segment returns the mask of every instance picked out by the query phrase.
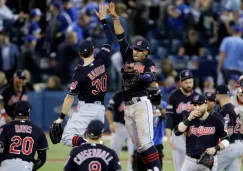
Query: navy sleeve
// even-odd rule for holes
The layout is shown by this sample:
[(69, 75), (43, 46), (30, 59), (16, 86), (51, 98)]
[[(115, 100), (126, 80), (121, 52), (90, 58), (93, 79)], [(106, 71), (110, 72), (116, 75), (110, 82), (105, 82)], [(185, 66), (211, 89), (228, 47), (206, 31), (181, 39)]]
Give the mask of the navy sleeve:
[(116, 153), (114, 151), (113, 153), (113, 157), (114, 157), (109, 165), (110, 169), (108, 170), (117, 171), (122, 171), (122, 170), (119, 159)]
[(107, 109), (113, 111), (115, 107), (117, 100), (117, 93), (115, 93), (111, 99), (109, 101), (107, 107)]
[(174, 115), (173, 106), (173, 100), (172, 102), (173, 96), (171, 95), (168, 100), (167, 106), (166, 109), (166, 116), (165, 127), (169, 129), (173, 129), (173, 120), (174, 122), (173, 113)]
[(156, 73), (156, 69), (155, 65), (153, 61), (149, 59), (146, 60), (148, 61), (145, 68), (144, 75), (149, 75), (152, 79), (151, 83), (152, 81), (156, 81), (156, 75), (155, 77)]
[(73, 171), (74, 169), (74, 164), (73, 159), (75, 155), (74, 156), (75, 150), (77, 148), (73, 148), (70, 153), (66, 163), (64, 167), (64, 171)]
[(228, 129), (229, 128), (233, 128), (234, 126), (234, 119), (231, 114), (227, 113), (225, 112), (227, 111), (221, 111), (220, 114), (224, 119), (224, 127)]
[(228, 136), (227, 131), (226, 129), (225, 131), (224, 124), (224, 123), (220, 118), (216, 117), (217, 121), (214, 123), (217, 123), (216, 128), (216, 134), (217, 134), (219, 139), (223, 139), (227, 137)]
[(123, 34), (117, 35), (118, 41), (120, 47), (120, 51), (122, 55), (124, 65), (129, 58), (129, 54), (132, 58), (132, 53), (133, 53), (131, 48), (130, 47), (130, 46), (125, 36), (125, 33), (121, 33)]
[(79, 93), (78, 89), (80, 82), (79, 84), (79, 79), (77, 71), (79, 70), (77, 69), (76, 69), (73, 75), (72, 79), (72, 83), (70, 85), (68, 94), (71, 95), (75, 96), (76, 95)]
[(45, 132), (41, 132), (41, 135), (40, 140), (38, 145), (37, 150), (45, 150), (49, 149), (48, 144), (48, 142), (46, 137), (44, 133)]

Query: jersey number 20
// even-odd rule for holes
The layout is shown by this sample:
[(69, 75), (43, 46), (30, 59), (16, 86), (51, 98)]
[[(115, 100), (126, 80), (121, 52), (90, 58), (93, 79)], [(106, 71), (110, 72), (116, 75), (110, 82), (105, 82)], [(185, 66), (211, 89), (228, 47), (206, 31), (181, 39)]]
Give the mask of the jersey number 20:
[[(10, 151), (9, 152), (13, 154), (20, 154), (22, 152), (24, 155), (28, 155), (32, 153), (34, 141), (32, 137), (26, 137), (23, 139), (19, 136), (15, 136), (11, 138), (12, 145), (11, 143), (10, 147)], [(21, 146), (21, 150), (15, 149), (17, 148), (19, 148), (17, 147)]]
[(104, 75), (100, 78), (102, 79), (96, 79), (92, 81), (92, 86), (96, 86), (96, 89), (94, 90), (92, 90), (92, 94), (96, 95), (100, 93), (100, 91), (105, 92), (107, 89), (107, 75)]

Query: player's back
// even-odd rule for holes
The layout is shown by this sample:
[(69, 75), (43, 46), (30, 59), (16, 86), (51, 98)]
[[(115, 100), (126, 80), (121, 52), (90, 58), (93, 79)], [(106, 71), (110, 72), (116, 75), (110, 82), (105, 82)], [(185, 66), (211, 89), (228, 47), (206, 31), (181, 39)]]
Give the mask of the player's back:
[(1, 127), (0, 131), (1, 137), (1, 141), (4, 141), (4, 145), (3, 160), (18, 158), (19, 158), (25, 161), (31, 161), (31, 163), (34, 159), (35, 153), (38, 150), (44, 150), (48, 148), (48, 144), (47, 144), (44, 132), (37, 126), (28, 120), (15, 120)]
[(84, 101), (92, 101), (90, 102), (97, 101), (103, 101), (104, 99), (105, 94), (107, 90), (107, 62), (98, 54), (95, 58), (95, 60), (90, 64), (86, 66), (80, 65), (78, 65), (76, 69), (72, 79), (72, 83), (70, 87), (70, 92), (68, 93), (74, 94), (78, 94), (78, 96), (79, 100)]
[(115, 152), (111, 149), (101, 144), (97, 144), (85, 143), (78, 147), (75, 147), (71, 152), (69, 160), (67, 164), (64, 169), (64, 171), (88, 171), (92, 170), (107, 171), (121, 171), (121, 168), (119, 160)]

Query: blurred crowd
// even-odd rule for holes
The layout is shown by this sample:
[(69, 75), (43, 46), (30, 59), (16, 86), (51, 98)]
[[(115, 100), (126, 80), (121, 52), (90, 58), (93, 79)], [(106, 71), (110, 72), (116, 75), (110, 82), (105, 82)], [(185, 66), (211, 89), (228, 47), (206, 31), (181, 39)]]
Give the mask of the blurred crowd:
[[(217, 68), (218, 80), (210, 76), (202, 78), (198, 81), (196, 91), (203, 93), (206, 91), (214, 91), (214, 85), (225, 82), (235, 94), (237, 81), (243, 70), (243, 48), (239, 48), (243, 43), (241, 38), (243, 29), (243, 0), (113, 0), (116, 4), (116, 9), (126, 33), (127, 39), (131, 42), (138, 37), (144, 37), (148, 39), (151, 45), (151, 51), (150, 58), (154, 59), (157, 65), (158, 74), (157, 76), (160, 84), (166, 94), (169, 93), (176, 88), (179, 82), (177, 71), (173, 66), (173, 60), (180, 59), (189, 60), (194, 59), (199, 60), (219, 60)], [(92, 39), (97, 51), (105, 41), (105, 37), (100, 23), (94, 12), (94, 9), (98, 10), (98, 3), (109, 3), (109, 1), (93, 0), (0, 0), (0, 86), (4, 85), (11, 79), (13, 74), (16, 69), (24, 69), (28, 75), (28, 84), (42, 86), (32, 86), (32, 90), (65, 90), (70, 80), (76, 64), (80, 62), (77, 49), (78, 43), (85, 39)], [(114, 36), (113, 54), (111, 57), (112, 64), (109, 73), (110, 74), (109, 89), (111, 91), (117, 90), (120, 86), (121, 81), (120, 79), (121, 57), (119, 53), (119, 47)], [(229, 36), (233, 39), (228, 40)]]

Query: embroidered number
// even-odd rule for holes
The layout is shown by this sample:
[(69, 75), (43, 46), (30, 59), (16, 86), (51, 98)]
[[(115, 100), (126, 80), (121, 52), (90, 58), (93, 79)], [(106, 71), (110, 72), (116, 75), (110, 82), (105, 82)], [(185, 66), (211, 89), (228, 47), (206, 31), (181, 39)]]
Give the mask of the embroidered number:
[[(28, 155), (32, 153), (34, 141), (32, 137), (26, 137), (22, 140), (23, 139), (19, 136), (15, 136), (11, 138), (12, 144), (11, 143), (9, 152), (13, 154), (20, 154), (21, 152), (25, 155)], [(16, 149), (16, 148), (20, 147), (18, 146), (21, 146), (21, 150)]]
[(104, 75), (100, 78), (102, 79), (96, 79), (92, 81), (92, 86), (96, 86), (95, 89), (96, 90), (92, 90), (92, 94), (96, 95), (100, 93), (100, 91), (105, 92), (107, 89), (107, 75)]
[(92, 161), (89, 165), (89, 171), (101, 171), (101, 164), (97, 161)]

